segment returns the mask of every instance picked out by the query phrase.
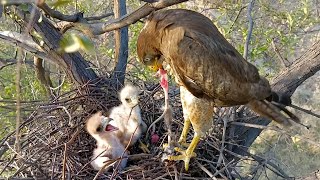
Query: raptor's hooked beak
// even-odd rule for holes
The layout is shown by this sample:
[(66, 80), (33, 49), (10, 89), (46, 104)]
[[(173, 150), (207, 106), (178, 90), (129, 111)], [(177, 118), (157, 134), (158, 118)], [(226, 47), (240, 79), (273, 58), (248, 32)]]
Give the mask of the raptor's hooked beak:
[(162, 63), (159, 59), (155, 59), (153, 63), (149, 66), (148, 66), (152, 71), (156, 72), (160, 69), (163, 69)]

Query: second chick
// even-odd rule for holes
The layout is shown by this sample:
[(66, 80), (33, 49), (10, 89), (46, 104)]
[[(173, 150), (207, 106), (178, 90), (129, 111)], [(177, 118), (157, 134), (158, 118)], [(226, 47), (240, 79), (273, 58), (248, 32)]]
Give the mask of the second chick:
[(147, 130), (147, 126), (143, 120), (142, 122), (140, 106), (138, 105), (139, 101), (139, 89), (131, 85), (126, 85), (120, 92), (119, 96), (122, 104), (116, 107), (112, 108), (110, 112), (109, 117), (115, 120), (115, 125), (120, 129), (115, 132), (118, 137), (123, 145), (127, 146), (130, 140), (132, 135), (132, 139), (129, 145), (130, 146), (137, 142), (137, 140), (141, 137), (142, 133)]

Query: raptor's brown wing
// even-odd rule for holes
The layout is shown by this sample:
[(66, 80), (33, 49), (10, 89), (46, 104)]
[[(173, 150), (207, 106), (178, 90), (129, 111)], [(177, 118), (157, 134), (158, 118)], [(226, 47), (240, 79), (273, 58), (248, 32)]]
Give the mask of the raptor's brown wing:
[(161, 38), (159, 49), (173, 70), (177, 80), (180, 84), (184, 86), (197, 97), (206, 97), (212, 99), (220, 106), (227, 106), (240, 104), (244, 104), (254, 99), (265, 99), (271, 92), (269, 84), (267, 80), (259, 76), (258, 71), (255, 67), (243, 59), (234, 47), (224, 38), (210, 20), (201, 14), (187, 10), (166, 10), (168, 11), (154, 13), (150, 21), (156, 21), (156, 28), (159, 32), (159, 38)]

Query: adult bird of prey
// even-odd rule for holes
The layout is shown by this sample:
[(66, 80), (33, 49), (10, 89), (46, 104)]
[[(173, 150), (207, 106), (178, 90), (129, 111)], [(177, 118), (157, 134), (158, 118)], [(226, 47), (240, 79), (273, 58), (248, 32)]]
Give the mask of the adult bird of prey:
[(267, 117), (285, 125), (290, 125), (290, 118), (280, 112), (282, 108), (289, 116), (293, 115), (282, 107), (278, 107), (267, 100), (273, 94), (270, 87), (269, 83), (265, 78), (260, 76), (256, 67), (245, 60), (240, 54), (223, 36), (209, 19), (202, 14), (188, 10), (178, 9), (169, 9), (171, 10), (156, 11), (149, 16), (144, 27), (139, 35), (137, 45), (137, 51), (139, 59), (142, 63), (154, 70), (162, 69), (162, 63), (169, 65), (177, 83), (179, 84), (184, 118), (184, 127), (178, 143), (186, 145), (186, 137), (191, 124), (195, 133), (190, 145), (184, 150), (177, 148), (181, 155), (175, 156), (169, 156), (167, 160), (183, 160), (185, 163), (185, 169), (188, 170), (190, 158), (196, 156), (194, 151), (201, 137), (205, 135), (210, 126), (213, 119), (214, 109), (213, 107), (217, 106), (224, 107), (238, 105), (247, 105), (256, 112), (263, 116)]

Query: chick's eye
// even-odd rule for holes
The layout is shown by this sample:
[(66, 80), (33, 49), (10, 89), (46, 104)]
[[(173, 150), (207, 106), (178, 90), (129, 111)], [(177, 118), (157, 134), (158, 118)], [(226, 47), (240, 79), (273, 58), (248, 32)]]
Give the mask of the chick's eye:
[(129, 103), (131, 102), (131, 99), (129, 98), (125, 98), (125, 101)]

